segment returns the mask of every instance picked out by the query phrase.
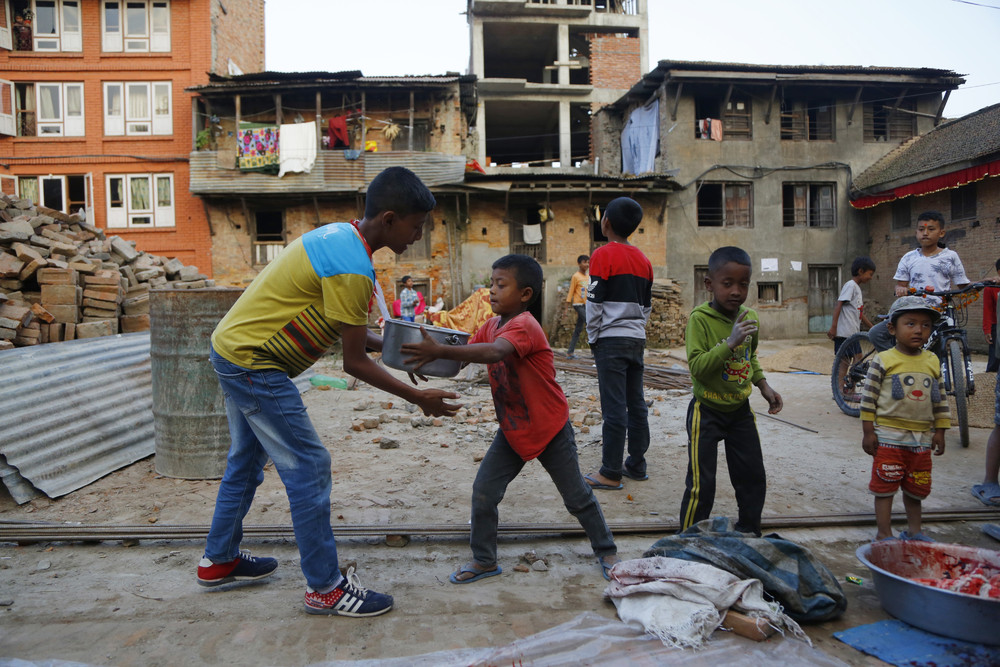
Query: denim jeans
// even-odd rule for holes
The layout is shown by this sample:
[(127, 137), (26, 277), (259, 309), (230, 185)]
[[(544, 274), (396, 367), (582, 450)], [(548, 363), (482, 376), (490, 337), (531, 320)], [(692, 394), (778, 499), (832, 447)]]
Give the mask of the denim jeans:
[(648, 410), (644, 397), (643, 379), (644, 365), (643, 358), (645, 343), (642, 339), (622, 337), (599, 338), (592, 346), (597, 372), (603, 420), (602, 432), (603, 450), (600, 474), (612, 480), (621, 480), (623, 460), (627, 438), (628, 457), (623, 464), (635, 475), (642, 476), (647, 472), (645, 454), (648, 449), (650, 440), (648, 421)]
[[(475, 562), (483, 567), (497, 564), (497, 540), (499, 517), (498, 507), (510, 482), (515, 479), (526, 463), (510, 446), (502, 431), (498, 429), (491, 445), (481, 463), (473, 485), (470, 544)], [(591, 488), (584, 480), (579, 467), (576, 445), (571, 424), (567, 421), (564, 427), (549, 443), (538, 459), (555, 484), (568, 511), (578, 519), (590, 540), (593, 551), (599, 557), (617, 553), (617, 549), (599, 504)]]
[(210, 358), (224, 395), (231, 440), (226, 469), (220, 485), (204, 556), (216, 562), (231, 560), (238, 554), (243, 533), (242, 522), (250, 507), (256, 488), (263, 482), (263, 468), (270, 457), (284, 485), (289, 499), (293, 528), (300, 555), (300, 565), (309, 587), (323, 591), (341, 580), (335, 538), (330, 524), (331, 458), (310, 421), (298, 390), (285, 372), (274, 370), (250, 370), (228, 362), (212, 350)]
[(577, 321), (575, 325), (567, 351), (567, 354), (573, 354), (580, 335), (586, 325), (586, 314), (585, 305), (579, 304), (572, 307), (576, 311), (577, 317)]

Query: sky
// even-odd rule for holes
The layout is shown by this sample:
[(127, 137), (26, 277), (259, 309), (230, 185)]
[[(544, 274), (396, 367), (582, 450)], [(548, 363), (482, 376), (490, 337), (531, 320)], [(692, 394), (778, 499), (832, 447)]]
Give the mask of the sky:
[[(814, 0), (716, 0), (710, 4), (685, 0), (649, 0), (649, 71), (661, 60), (695, 60), (781, 65), (847, 65), (949, 69), (966, 76), (966, 83), (951, 94), (944, 116), (954, 119), (1000, 101), (1000, 57), (995, 49), (1000, 33), (1000, 0), (839, 0), (833, 3)], [(367, 76), (440, 75), (469, 72), (469, 30), (465, 15), (466, 0), (267, 0), (266, 5), (266, 69), (273, 71), (360, 71)]]

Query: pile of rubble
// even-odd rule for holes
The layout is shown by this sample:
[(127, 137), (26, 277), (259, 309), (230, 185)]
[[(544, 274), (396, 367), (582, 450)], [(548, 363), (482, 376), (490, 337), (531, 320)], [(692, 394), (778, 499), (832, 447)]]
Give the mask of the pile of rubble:
[(149, 326), (149, 289), (154, 288), (192, 289), (215, 286), (197, 267), (138, 251), (133, 243), (116, 236), (106, 236), (104, 231), (86, 222), (80, 213), (70, 215), (34, 204), (29, 200), (0, 194), (0, 349), (147, 330)]
[[(670, 348), (683, 347), (688, 314), (683, 307), (680, 285), (671, 279), (655, 279), (652, 288), (652, 309), (646, 328), (647, 348)], [(550, 344), (555, 348), (563, 348), (567, 347), (577, 320), (576, 312), (565, 302), (560, 304), (550, 338)], [(583, 349), (588, 348), (585, 330), (580, 336), (576, 347)], [(560, 296), (566, 294), (561, 291)]]

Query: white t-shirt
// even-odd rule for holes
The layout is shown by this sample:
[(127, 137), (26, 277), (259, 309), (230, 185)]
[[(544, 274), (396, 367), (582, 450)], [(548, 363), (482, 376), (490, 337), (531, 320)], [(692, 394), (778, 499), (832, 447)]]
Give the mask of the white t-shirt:
[(860, 286), (854, 279), (845, 282), (837, 301), (843, 302), (837, 324), (836, 337), (846, 338), (860, 331), (860, 317), (863, 304), (863, 298)]
[[(899, 262), (893, 280), (908, 282), (909, 286), (918, 289), (925, 289), (929, 286), (933, 286), (934, 291), (948, 291), (959, 285), (971, 282), (966, 275), (961, 260), (956, 252), (947, 248), (941, 249), (932, 256), (926, 256), (917, 248), (903, 255)], [(935, 302), (941, 301), (935, 298)]]

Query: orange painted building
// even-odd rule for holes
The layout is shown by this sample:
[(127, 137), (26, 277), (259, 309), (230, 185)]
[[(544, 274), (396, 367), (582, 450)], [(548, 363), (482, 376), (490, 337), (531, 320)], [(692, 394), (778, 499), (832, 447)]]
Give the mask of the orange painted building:
[(189, 190), (189, 155), (194, 147), (196, 132), (207, 125), (185, 89), (207, 82), (210, 73), (226, 74), (262, 71), (264, 63), (264, 0), (0, 0), (0, 184), (3, 192), (29, 198), (39, 204), (70, 213), (85, 209), (88, 222), (135, 243), (139, 250), (181, 260), (208, 275), (212, 274), (211, 234), (204, 206)]

